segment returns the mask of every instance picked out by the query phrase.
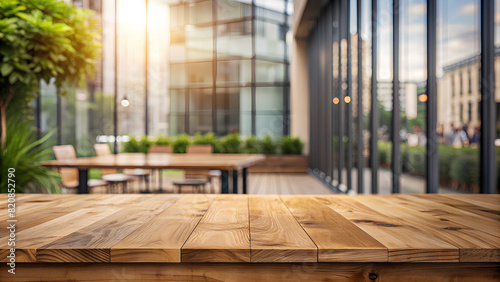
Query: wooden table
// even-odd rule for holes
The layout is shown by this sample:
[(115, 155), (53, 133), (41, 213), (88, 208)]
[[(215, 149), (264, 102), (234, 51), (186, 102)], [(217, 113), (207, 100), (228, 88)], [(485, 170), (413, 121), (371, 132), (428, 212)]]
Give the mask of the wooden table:
[(133, 169), (137, 168), (146, 169), (192, 169), (221, 170), (221, 187), (222, 193), (229, 193), (229, 171), (232, 171), (232, 176), (233, 182), (232, 189), (233, 193), (238, 193), (238, 171), (242, 171), (242, 189), (244, 194), (246, 194), (247, 186), (247, 176), (249, 167), (265, 159), (265, 155), (253, 154), (159, 154), (124, 153), (114, 155), (82, 158), (71, 160), (55, 160), (44, 162), (42, 166), (54, 168), (77, 168), (79, 171), (79, 179), (78, 194), (88, 194), (88, 188), (87, 184), (88, 176), (88, 169), (95, 168)]
[[(95, 281), (124, 280), (128, 281), (155, 280), (279, 281), (284, 280), (318, 281), (322, 280), (349, 281), (370, 280), (391, 281), (438, 281), (460, 279), (464, 281), (492, 281), (500, 277), (500, 195), (434, 195), (350, 196), (338, 195), (316, 196), (276, 196), (180, 194), (137, 195), (45, 195), (28, 194), (17, 196), (16, 275), (8, 275), (6, 263), (0, 265), (0, 281), (15, 280), (57, 281), (85, 279)], [(5, 263), (8, 250), (8, 231), (3, 226), (0, 230), (0, 259)], [(6, 195), (0, 195), (0, 216), (3, 223), (7, 220)]]

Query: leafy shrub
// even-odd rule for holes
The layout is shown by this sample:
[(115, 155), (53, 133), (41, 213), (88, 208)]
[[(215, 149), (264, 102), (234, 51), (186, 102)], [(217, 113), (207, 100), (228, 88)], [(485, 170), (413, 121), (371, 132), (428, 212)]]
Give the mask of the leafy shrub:
[(262, 143), (258, 138), (252, 135), (248, 137), (245, 142), (245, 152), (248, 153), (252, 154), (261, 153), (263, 152)]
[(172, 143), (172, 142), (168, 137), (161, 135), (160, 135), (156, 141), (155, 143), (154, 141), (154, 145), (163, 145), (161, 146), (167, 145), (171, 145)]
[(218, 139), (215, 137), (214, 133), (206, 133), (205, 135), (197, 134), (194, 137), (193, 145), (194, 144), (201, 145), (212, 145), (213, 151), (215, 153), (219, 153), (220, 151), (220, 147)]
[(411, 147), (409, 148), (408, 157), (408, 169), (410, 173), (417, 175), (423, 176), (425, 175), (426, 159), (426, 154), (425, 147), (423, 146), (417, 146), (415, 147)]
[(0, 169), (3, 173), (0, 173), (0, 192), (4, 193), (8, 192), (8, 173), (9, 168), (15, 169), (14, 175), (16, 192), (21, 193), (31, 191), (53, 193), (61, 193), (60, 185), (61, 179), (60, 174), (55, 171), (41, 166), (41, 162), (53, 158), (52, 151), (50, 147), (52, 145), (48, 141), (54, 132), (46, 135), (38, 140), (35, 131), (26, 119), (16, 117), (9, 119), (7, 130), (9, 138), (7, 138), (4, 146), (0, 146)]
[(226, 153), (242, 153), (242, 144), (239, 133), (234, 133), (236, 134), (231, 134), (226, 136), (222, 138), (221, 145), (221, 152)]
[(130, 141), (124, 143), (124, 145), (122, 151), (127, 153), (131, 153), (140, 152), (140, 146), (138, 141), (132, 136), (130, 136)]
[(281, 146), (281, 150), (282, 154), (291, 154), (298, 155), (302, 154), (302, 149), (303, 151), (304, 143), (299, 139), (301, 138), (296, 138), (288, 136), (284, 136), (281, 140), (280, 144)]
[(460, 153), (460, 150), (457, 149), (451, 146), (441, 145), (439, 147), (439, 178), (443, 180), (452, 180), (451, 171), (451, 167), (457, 157)]
[(468, 185), (473, 184), (479, 184), (479, 170), (470, 168), (479, 168), (479, 159), (478, 155), (466, 154), (460, 154), (451, 165), (451, 170), (450, 174), (453, 180), (455, 180), (460, 183), (463, 183)]
[(390, 166), (392, 161), (391, 157), (392, 155), (392, 144), (388, 142), (379, 141), (378, 144), (379, 156), (379, 160), (380, 164), (383, 164), (387, 166)]
[(262, 153), (267, 154), (276, 154), (277, 152), (277, 145), (275, 141), (273, 140), (271, 136), (268, 135), (264, 137), (262, 141)]
[(186, 153), (186, 151), (187, 147), (192, 143), (189, 140), (188, 135), (184, 135), (186, 134), (176, 137), (178, 138), (173, 142), (173, 153)]
[(147, 136), (143, 136), (139, 142), (139, 152), (144, 153), (148, 153), (149, 149), (152, 145), (152, 144), (151, 140), (150, 142)]

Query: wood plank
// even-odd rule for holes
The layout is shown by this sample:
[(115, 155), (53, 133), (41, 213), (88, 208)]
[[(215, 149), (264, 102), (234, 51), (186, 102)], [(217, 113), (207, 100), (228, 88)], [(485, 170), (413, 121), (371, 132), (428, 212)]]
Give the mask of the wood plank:
[(86, 264), (76, 263), (60, 263), (54, 264), (39, 263), (35, 264), (24, 264), (16, 269), (16, 275), (8, 274), (6, 265), (0, 265), (0, 281), (7, 281), (135, 281), (297, 281), (387, 281), (391, 282), (412, 281), (440, 282), (445, 281), (477, 282), (488, 281), (497, 281), (500, 274), (500, 263), (493, 264), (461, 263), (459, 268), (456, 263), (307, 263), (260, 263), (256, 264), (230, 263), (194, 263), (176, 264), (154, 263), (139, 264), (119, 263)]
[(195, 229), (182, 248), (182, 262), (250, 262), (250, 248), (249, 227), (248, 204), (248, 198), (235, 195), (218, 195)]
[(286, 207), (278, 196), (249, 196), (250, 235), (251, 245), (251, 262), (317, 262), (317, 250), (316, 246), (311, 240)]
[(390, 196), (391, 201), (396, 201), (408, 208), (422, 212), (469, 227), (500, 238), (500, 225), (498, 221), (488, 218), (469, 212), (438, 203), (433, 201), (409, 195)]
[(388, 249), (388, 262), (458, 262), (459, 256), (459, 251), (457, 247), (419, 230), (419, 229), (396, 220), (386, 215), (381, 214), (374, 209), (370, 208), (355, 200), (360, 197), (340, 196), (318, 196), (316, 198), (340, 214), (382, 244)]
[(167, 195), (155, 195), (155, 197), (149, 197), (142, 201), (131, 204), (124, 208), (94, 223), (79, 230), (41, 247), (37, 252), (37, 262), (110, 262), (110, 248), (169, 206), (178, 198)]
[(435, 237), (450, 243), (460, 249), (460, 262), (474, 262), (481, 261), (488, 262), (490, 261), (497, 262), (499, 257), (498, 244), (499, 242), (497, 238), (477, 230), (471, 229), (457, 223), (408, 208), (394, 201), (394, 197), (380, 197), (367, 196), (363, 197), (356, 197), (356, 200), (380, 212), (406, 224), (411, 225)]
[(215, 197), (208, 195), (185, 195), (165, 210), (122, 240), (116, 243), (111, 249), (111, 262), (181, 262), (181, 248), (186, 241), (209, 207)]
[(308, 156), (296, 155), (266, 155), (264, 160), (250, 168), (250, 172), (263, 173), (306, 173), (308, 166)]
[(474, 204), (468, 202), (463, 200), (465, 198), (460, 198), (460, 201), (454, 197), (446, 197), (445, 195), (435, 194), (426, 194), (422, 195), (418, 194), (413, 195), (419, 197), (450, 206), (459, 209), (467, 211), (482, 216), (499, 221), (500, 221), (500, 211), (481, 206)]
[(459, 200), (463, 201), (493, 210), (498, 211), (500, 211), (500, 195), (496, 194), (480, 195), (482, 194), (441, 194), (445, 197)]
[(353, 262), (357, 261), (376, 262), (388, 262), (388, 251), (386, 247), (342, 216), (317, 200), (310, 196), (280, 196), (287, 207), (316, 245), (318, 249), (318, 262)]
[[(32, 262), (36, 260), (37, 249), (51, 242), (91, 224), (118, 210), (114, 204), (108, 204), (99, 208), (99, 198), (104, 201), (114, 196), (106, 195), (67, 195), (54, 197), (55, 201), (48, 201), (45, 195), (41, 195), (39, 202), (44, 202), (45, 206), (41, 209), (31, 210), (27, 213), (22, 213), (16, 217), (18, 220), (16, 238), (16, 248), (19, 253), (16, 259), (19, 262)], [(6, 256), (9, 250), (7, 243), (8, 236), (6, 233), (0, 240), (0, 257), (2, 262), (7, 261)], [(132, 200), (135, 198), (128, 197)], [(26, 201), (23, 205), (28, 204)]]
[(84, 169), (97, 168), (106, 169), (104, 168), (123, 169), (133, 168), (150, 169), (207, 169), (230, 170), (237, 170), (254, 165), (265, 159), (265, 155), (255, 154), (165, 154), (120, 153), (120, 154), (62, 160), (54, 160), (43, 162), (41, 166), (48, 167), (64, 167)]

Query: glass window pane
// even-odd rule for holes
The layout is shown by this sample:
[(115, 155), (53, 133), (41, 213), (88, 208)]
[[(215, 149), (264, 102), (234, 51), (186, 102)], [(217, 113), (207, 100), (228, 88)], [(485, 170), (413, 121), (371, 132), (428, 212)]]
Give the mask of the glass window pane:
[(219, 25), (218, 24), (217, 31), (217, 52), (218, 58), (251, 58), (252, 54), (251, 22), (250, 20), (245, 22), (241, 22)]
[(175, 136), (186, 132), (185, 123), (185, 117), (186, 116), (182, 115), (171, 114), (169, 117), (169, 134), (173, 136)]
[(175, 6), (171, 6), (170, 9), (170, 22), (171, 28), (178, 27), (178, 26), (182, 27), (185, 23), (184, 18), (184, 5), (177, 5)]
[(184, 113), (185, 111), (185, 91), (183, 90), (170, 90), (170, 102), (171, 112), (174, 113)]
[(217, 85), (249, 85), (251, 82), (251, 60), (240, 60), (236, 61), (217, 61)]
[(189, 108), (190, 114), (210, 114), (212, 111), (212, 89), (189, 89)]
[(239, 112), (240, 106), (240, 91), (244, 89), (245, 88), (218, 88), (217, 91), (217, 98), (216, 96), (217, 105), (216, 107), (218, 112), (227, 111), (233, 110), (231, 111)]
[(187, 82), (186, 75), (186, 64), (170, 64), (170, 87), (182, 87), (186, 86)]
[(256, 111), (283, 111), (283, 87), (256, 87)]
[(212, 20), (212, 1), (204, 1), (202, 2), (190, 3), (185, 5), (185, 9), (187, 10), (186, 15), (186, 24), (190, 24), (191, 25), (195, 24), (210, 23)]
[(257, 112), (256, 115), (256, 135), (259, 136), (269, 135), (274, 136), (283, 136), (283, 117), (282, 113), (278, 112), (274, 114), (270, 114), (266, 113), (265, 114)]
[(259, 7), (265, 8), (266, 10), (273, 11), (281, 13), (284, 13), (285, 11), (285, 0), (275, 0), (271, 1), (267, 0), (255, 0), (255, 5)]
[(281, 60), (284, 60), (284, 48), (286, 31), (283, 25), (278, 25), (257, 20), (255, 23), (256, 32), (255, 37), (256, 55), (265, 57), (274, 58)]
[(226, 113), (222, 114), (218, 113), (217, 116), (217, 130), (216, 135), (221, 136), (223, 136), (229, 134), (240, 132), (240, 112), (228, 111)]
[[(41, 107), (40, 126), (41, 126), (40, 130), (42, 134), (48, 134), (53, 130), (57, 128), (57, 89), (54, 83), (54, 79), (51, 79), (50, 83), (46, 83), (43, 79), (40, 83)], [(57, 144), (57, 138), (56, 134), (53, 134), (48, 142), (52, 144)]]
[(285, 15), (283, 11), (276, 11), (261, 7), (256, 7), (256, 15), (257, 19), (272, 22), (277, 24), (284, 23), (285, 21)]
[(256, 63), (256, 82), (267, 83), (271, 83), (284, 82), (285, 69), (285, 65), (281, 63), (276, 63), (265, 61), (260, 60), (256, 60), (255, 65)]
[(217, 8), (217, 13), (218, 21), (222, 21), (233, 20), (251, 16), (252, 8), (250, 4), (242, 3), (240, 1), (230, 0), (218, 0), (217, 3), (218, 7)]
[[(457, 191), (479, 193), (479, 130), (481, 122), (477, 107), (471, 105), (471, 115), (468, 114), (469, 103), (476, 105), (482, 101), (478, 84), (480, 67), (480, 51), (479, 0), (471, 0), (460, 2), (447, 0), (449, 1), (438, 1), (438, 15), (437, 53), (438, 99), (437, 124), (440, 135), (439, 160), (439, 168), (440, 188), (439, 192), (446, 193)], [(469, 79), (473, 88), (469, 90)], [(454, 85), (452, 94), (451, 87), (452, 80)]]
[(189, 134), (194, 134), (199, 133), (203, 134), (211, 132), (213, 132), (212, 121), (212, 116), (211, 114), (199, 115), (190, 114), (189, 119)]
[(191, 63), (187, 64), (187, 77), (189, 86), (194, 87), (212, 86), (213, 79), (212, 74), (212, 62), (202, 62), (200, 63)]
[(185, 45), (188, 60), (191, 61), (207, 60), (211, 60), (213, 55), (213, 29), (211, 26), (207, 27), (197, 27), (189, 25), (185, 27), (186, 40)]

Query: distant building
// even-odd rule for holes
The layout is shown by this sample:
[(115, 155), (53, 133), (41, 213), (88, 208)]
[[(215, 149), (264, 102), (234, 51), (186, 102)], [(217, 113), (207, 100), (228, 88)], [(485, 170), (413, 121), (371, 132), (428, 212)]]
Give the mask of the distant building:
[[(478, 55), (447, 66), (443, 68), (443, 76), (438, 81), (438, 124), (443, 126), (445, 132), (449, 132), (452, 123), (456, 127), (460, 127), (464, 124), (469, 125), (470, 132), (475, 127), (480, 125), (480, 112), (481, 94), (480, 71), (480, 56)], [(500, 81), (500, 48), (495, 49), (495, 69), (496, 81)], [(500, 88), (497, 87), (495, 93), (495, 102), (500, 103)]]

